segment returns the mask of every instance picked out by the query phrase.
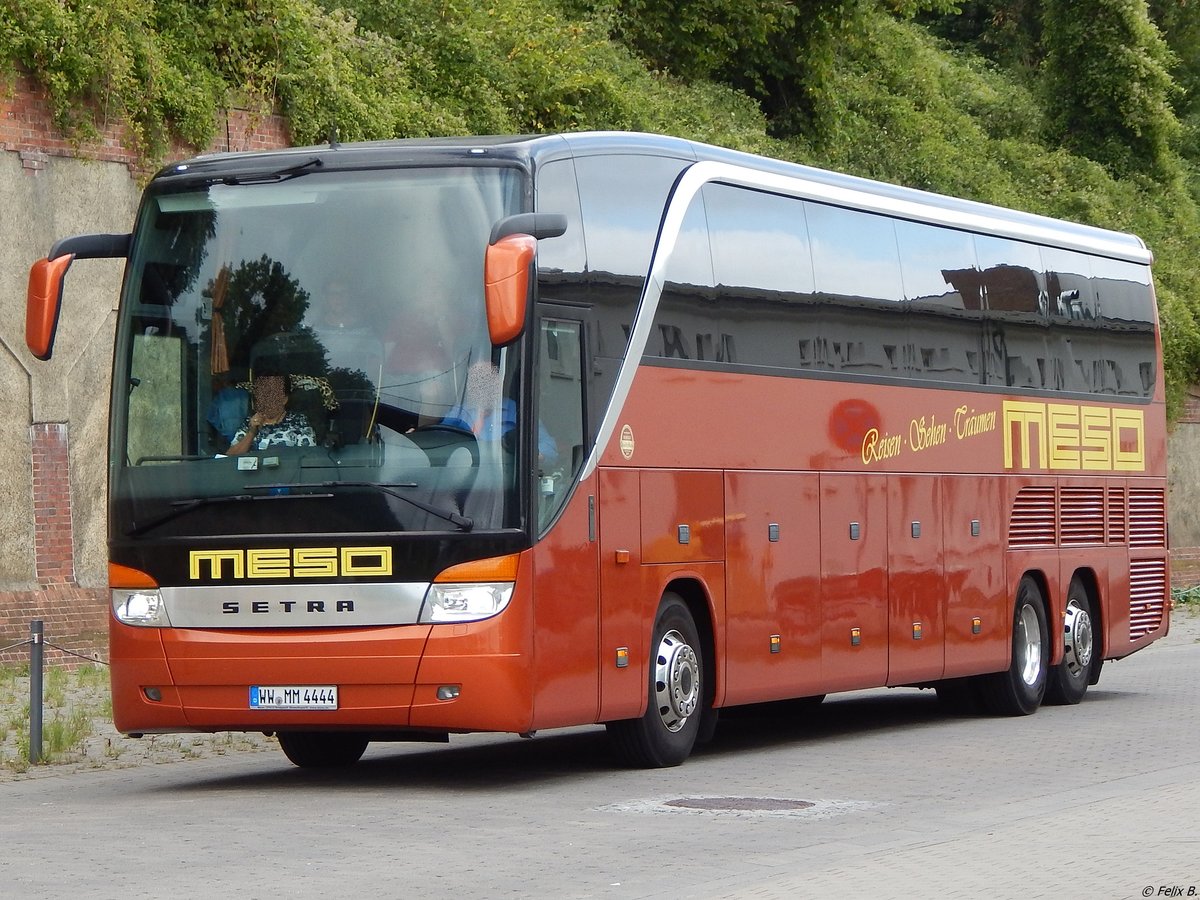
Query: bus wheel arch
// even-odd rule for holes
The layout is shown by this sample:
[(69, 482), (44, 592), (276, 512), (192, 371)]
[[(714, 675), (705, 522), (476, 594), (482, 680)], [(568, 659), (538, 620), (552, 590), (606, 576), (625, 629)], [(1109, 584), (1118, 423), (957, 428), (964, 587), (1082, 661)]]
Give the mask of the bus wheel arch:
[(649, 648), (647, 688), (648, 700), (646, 711), (641, 717), (607, 723), (607, 730), (618, 757), (627, 764), (645, 768), (659, 768), (679, 765), (689, 756), (700, 734), (704, 709), (711, 706), (711, 652), (706, 651), (706, 644), (711, 647), (711, 636), (706, 640), (703, 634), (712, 630), (698, 624), (692, 604), (672, 589), (663, 594), (656, 614)]
[(1030, 571), (1022, 575), (1014, 595), (1010, 664), (1004, 671), (982, 677), (980, 684), (982, 699), (993, 714), (1015, 716), (1033, 714), (1042, 703), (1051, 669), (1050, 658), (1051, 637), (1046, 599), (1048, 595), (1046, 582), (1042, 572)]
[(1074, 705), (1081, 701), (1089, 685), (1098, 682), (1103, 655), (1103, 633), (1098, 590), (1095, 575), (1090, 569), (1080, 569), (1073, 574), (1068, 591), (1063, 613), (1063, 658), (1049, 673), (1045, 702), (1054, 705)]

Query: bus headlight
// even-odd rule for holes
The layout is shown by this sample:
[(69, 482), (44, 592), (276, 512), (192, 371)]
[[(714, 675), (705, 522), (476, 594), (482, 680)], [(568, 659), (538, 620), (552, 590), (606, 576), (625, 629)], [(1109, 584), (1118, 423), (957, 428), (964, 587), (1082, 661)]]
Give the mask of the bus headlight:
[(514, 586), (512, 582), (496, 582), (492, 583), (466, 583), (432, 584), (426, 596), (420, 618), (421, 623), (464, 622), (481, 620), (495, 615), (505, 609), (512, 595)]
[(170, 627), (170, 622), (161, 592), (153, 589), (113, 589), (112, 594), (112, 603), (114, 614), (119, 621), (127, 625), (150, 627)]

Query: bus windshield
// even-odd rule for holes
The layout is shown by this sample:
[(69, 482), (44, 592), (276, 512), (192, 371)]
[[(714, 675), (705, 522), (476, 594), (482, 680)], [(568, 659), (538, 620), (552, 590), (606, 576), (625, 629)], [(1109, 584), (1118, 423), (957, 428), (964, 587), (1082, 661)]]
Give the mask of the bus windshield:
[(483, 297), (483, 256), (493, 222), (519, 211), (522, 175), (515, 168), (440, 167), (347, 172), (291, 169), (282, 180), (230, 178), (152, 185), (139, 215), (118, 326), (110, 478), (113, 538), (498, 529), (518, 525), (516, 440), (519, 354), (490, 344)]

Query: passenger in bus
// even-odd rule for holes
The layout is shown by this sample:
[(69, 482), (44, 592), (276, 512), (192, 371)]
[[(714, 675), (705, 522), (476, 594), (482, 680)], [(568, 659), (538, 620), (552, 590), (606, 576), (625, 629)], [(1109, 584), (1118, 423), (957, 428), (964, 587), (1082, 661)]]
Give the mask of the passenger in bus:
[(301, 413), (287, 410), (288, 393), (288, 378), (284, 375), (259, 375), (253, 382), (252, 389), (254, 410), (234, 436), (227, 455), (240, 455), (253, 449), (262, 450), (272, 447), (316, 447), (316, 435), (306, 416)]
[[(507, 452), (514, 453), (517, 421), (517, 406), (512, 398), (502, 398), (497, 409), (499, 386), (499, 372), (491, 363), (476, 363), (470, 368), (463, 400), (452, 408), (442, 420), (442, 424), (473, 433), (479, 441), (500, 441)], [(538, 422), (538, 440), (539, 468), (549, 470), (557, 464), (559, 456), (556, 441), (543, 424)]]
[(325, 283), (323, 293), (323, 300), (317, 320), (312, 324), (319, 333), (361, 332), (369, 330), (371, 324), (365, 306), (353, 296), (349, 281), (339, 276), (328, 278)]

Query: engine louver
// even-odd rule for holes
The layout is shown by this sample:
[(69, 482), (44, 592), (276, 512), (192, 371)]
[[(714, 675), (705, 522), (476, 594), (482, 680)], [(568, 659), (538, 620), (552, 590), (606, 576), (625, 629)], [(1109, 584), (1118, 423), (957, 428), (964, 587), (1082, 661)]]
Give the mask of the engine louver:
[(1165, 559), (1131, 560), (1130, 567), (1130, 606), (1129, 635), (1131, 640), (1135, 640), (1158, 629), (1162, 622), (1166, 599), (1166, 575), (1167, 565)]

